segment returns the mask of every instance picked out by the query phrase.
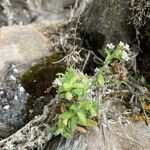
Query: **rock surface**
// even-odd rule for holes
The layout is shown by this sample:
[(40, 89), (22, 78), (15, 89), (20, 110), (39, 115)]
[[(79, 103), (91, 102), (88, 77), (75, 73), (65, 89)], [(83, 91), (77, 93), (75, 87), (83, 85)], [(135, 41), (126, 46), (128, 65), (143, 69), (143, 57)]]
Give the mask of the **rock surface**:
[(1, 0), (0, 3), (0, 26), (11, 25), (15, 24), (24, 25), (28, 24), (35, 21), (41, 22), (44, 20), (50, 21), (57, 20), (66, 20), (68, 19), (70, 15), (70, 11), (71, 7), (73, 7), (75, 0), (33, 0)]
[(1, 123), (0, 121), (0, 140), (2, 138), (6, 138), (12, 134), (13, 134), (15, 130), (13, 130), (15, 129), (11, 127), (4, 123)]
[[(0, 122), (1, 122), (14, 127), (15, 128), (19, 128), (23, 126), (24, 124), (24, 113), (26, 109), (26, 105), (28, 96), (28, 94), (24, 88), (21, 84), (21, 70), (20, 70), (14, 65), (12, 65), (7, 72), (4, 77), (0, 84)], [(1, 135), (0, 136), (4, 136), (3, 135), (0, 131)]]
[(0, 3), (0, 19), (1, 23), (0, 21), (0, 26), (16, 24), (27, 24), (31, 22), (32, 17), (29, 10), (28, 9), (26, 4), (26, 0), (22, 1), (23, 0), (1, 0)]
[(28, 63), (36, 59), (38, 59), (45, 55), (49, 53), (49, 46), (48, 39), (43, 33), (38, 30), (41, 27), (38, 27), (38, 28), (33, 25), (22, 26), (18, 26), (14, 25), (16, 26), (12, 26), (4, 27), (0, 28), (0, 57), (1, 55), (0, 64), (0, 71), (3, 69), (7, 61), (8, 62), (9, 62)]
[(150, 131), (150, 127), (145, 125), (144, 123), (135, 123), (137, 124), (132, 124), (128, 126), (114, 125), (110, 125), (109, 128), (103, 127), (102, 126), (99, 128), (92, 128), (85, 134), (76, 135), (73, 139), (69, 140), (60, 139), (60, 142), (57, 141), (53, 143), (53, 142), (49, 144), (49, 147), (47, 147), (47, 150), (51, 149), (52, 150), (99, 150), (103, 149), (110, 150), (123, 150), (127, 149), (134, 150), (141, 150), (141, 149), (145, 150), (149, 150), (150, 148), (150, 137), (149, 133)]
[(140, 40), (140, 45), (141, 51), (138, 57), (138, 67), (140, 71), (141, 74), (144, 75), (144, 76), (149, 84), (150, 82), (150, 19), (140, 30), (139, 38)]
[[(50, 41), (50, 36), (47, 36), (47, 34), (55, 32), (61, 23), (53, 23), (49, 24), (35, 24), (18, 26), (18, 25), (4, 27), (0, 28), (0, 57), (1, 55), (0, 64), (0, 121), (2, 124), (6, 124), (17, 129), (23, 126), (25, 122), (25, 111), (26, 113), (28, 95), (21, 82), (21, 77), (24, 72), (33, 64), (38, 62), (41, 57), (45, 57), (46, 55), (51, 53), (50, 50), (51, 50), (53, 41)], [(7, 125), (6, 128), (0, 128), (0, 137), (5, 137), (9, 135), (5, 129), (7, 129)], [(11, 66), (10, 64), (16, 64)]]
[(129, 2), (131, 1), (117, 0), (94, 0), (86, 10), (83, 16), (81, 27), (81, 32), (82, 30), (85, 37), (89, 41), (89, 45), (90, 45), (96, 49), (101, 48), (106, 44), (111, 43), (118, 44), (119, 41), (123, 41), (124, 43), (133, 44), (133, 43), (135, 39), (135, 31), (132, 25), (130, 24), (129, 23), (130, 19)]

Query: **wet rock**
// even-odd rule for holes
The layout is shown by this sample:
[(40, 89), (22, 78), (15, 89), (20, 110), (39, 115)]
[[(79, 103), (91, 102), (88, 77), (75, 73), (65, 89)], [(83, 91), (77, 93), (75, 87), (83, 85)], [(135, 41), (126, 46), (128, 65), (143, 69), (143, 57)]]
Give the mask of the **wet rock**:
[(150, 131), (150, 127), (145, 125), (144, 123), (135, 123), (137, 124), (132, 124), (128, 126), (114, 125), (110, 125), (109, 128), (103, 127), (105, 126), (99, 128), (95, 127), (96, 128), (92, 128), (85, 134), (81, 134), (80, 132), (80, 135), (76, 134), (76, 135), (73, 139), (69, 140), (65, 140), (62, 138), (58, 138), (55, 140), (49, 143), (49, 145), (47, 148), (47, 150), (51, 149), (52, 150), (67, 150), (65, 149), (72, 150), (98, 150), (102, 149), (113, 150), (123, 150), (127, 149), (134, 150), (142, 150), (140, 149), (149, 150), (150, 148), (150, 137), (149, 133)]
[(16, 66), (14, 65), (13, 64), (5, 74), (5, 75), (2, 80), (1, 78), (0, 91), (0, 122), (5, 123), (15, 128), (19, 128), (23, 126), (24, 124), (24, 112), (26, 108), (26, 106), (28, 95), (24, 88), (21, 84), (21, 70), (18, 70)]
[(23, 26), (16, 26), (18, 25), (14, 26), (4, 27), (0, 28), (0, 57), (1, 55), (0, 64), (0, 71), (3, 69), (7, 61), (8, 62), (9, 62), (28, 63), (36, 59), (38, 59), (45, 55), (49, 52), (48, 50), (49, 46), (48, 39), (46, 36), (44, 36), (42, 32), (38, 31), (36, 27), (33, 26), (35, 25)]
[(119, 42), (120, 41), (126, 42), (129, 44), (133, 44), (135, 39), (135, 32), (134, 28), (132, 24), (129, 24), (130, 20), (129, 2), (131, 1), (117, 0), (94, 0), (86, 10), (84, 14), (83, 15), (81, 29), (85, 38), (86, 38), (90, 46), (94, 47), (95, 49), (102, 48), (105, 44), (109, 43), (113, 43), (115, 44)]

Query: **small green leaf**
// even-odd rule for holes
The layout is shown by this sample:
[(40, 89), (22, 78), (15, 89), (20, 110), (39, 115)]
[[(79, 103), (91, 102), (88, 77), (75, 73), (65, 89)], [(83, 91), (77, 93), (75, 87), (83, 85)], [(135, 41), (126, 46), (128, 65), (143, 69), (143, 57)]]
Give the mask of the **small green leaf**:
[(84, 103), (83, 101), (81, 108), (85, 110), (89, 110), (89, 108), (90, 108), (92, 103), (89, 101), (85, 101)]
[(117, 46), (117, 48), (112, 55), (114, 57), (111, 59), (115, 59), (113, 58), (118, 59), (121, 61), (122, 59), (121, 54), (122, 56), (121, 52), (122, 50), (122, 46), (120, 47), (121, 46)]
[(64, 128), (65, 126), (63, 122), (63, 119), (60, 118), (57, 123), (57, 127), (60, 128)]
[(106, 55), (107, 55), (105, 60), (106, 64), (110, 64), (111, 62), (111, 52), (110, 54), (109, 50), (105, 49)]
[(76, 82), (72, 84), (72, 89), (82, 89), (82, 88), (81, 84), (80, 84)]
[(145, 86), (148, 85), (147, 81), (146, 80), (142, 75), (140, 78), (141, 83)]
[(63, 84), (64, 90), (66, 90), (70, 89), (70, 84), (69, 83), (65, 83)]
[(60, 93), (59, 97), (62, 99), (63, 97), (64, 99), (66, 94), (64, 93)]
[(87, 119), (86, 127), (87, 126), (96, 126), (97, 124), (97, 122), (91, 119)]
[(92, 117), (97, 116), (97, 113), (95, 109), (93, 108), (95, 107), (91, 107), (89, 110)]
[(75, 95), (80, 96), (83, 94), (83, 89), (82, 88), (78, 88), (71, 91), (75, 94)]
[(77, 123), (76, 118), (74, 117), (75, 118), (71, 118), (70, 123), (70, 128), (73, 133), (76, 129), (77, 125)]
[(100, 86), (100, 87), (104, 87), (105, 80), (104, 79), (103, 75), (101, 74), (99, 75), (97, 80)]
[(62, 123), (64, 119), (66, 119), (68, 120), (69, 119), (73, 117), (73, 113), (71, 112), (66, 112), (62, 114), (61, 113), (60, 118), (62, 118), (62, 120), (63, 118)]
[(69, 131), (70, 130), (66, 128), (65, 131), (64, 129), (62, 133), (61, 133), (63, 137), (67, 138), (68, 139), (72, 138), (72, 133), (73, 132)]
[(71, 86), (72, 85), (77, 82), (77, 81), (79, 78), (79, 76), (75, 75), (77, 76), (72, 76), (70, 82)]
[(56, 136), (63, 133), (64, 128), (58, 128), (54, 133)]
[(68, 109), (75, 111), (77, 111), (78, 110), (80, 106), (76, 104), (72, 104), (74, 105), (70, 105), (72, 106)]
[(86, 125), (86, 117), (83, 111), (78, 111), (77, 114), (81, 122), (85, 125)]
[(73, 96), (71, 92), (67, 92), (66, 94), (66, 98), (67, 100), (71, 100), (73, 97)]

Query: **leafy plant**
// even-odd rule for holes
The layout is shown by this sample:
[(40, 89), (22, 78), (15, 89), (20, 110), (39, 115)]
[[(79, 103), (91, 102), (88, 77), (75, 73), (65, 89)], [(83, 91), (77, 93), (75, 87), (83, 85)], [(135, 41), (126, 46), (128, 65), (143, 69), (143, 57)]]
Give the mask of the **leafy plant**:
[(116, 47), (116, 48), (114, 51), (115, 46), (111, 43), (112, 44), (107, 44), (107, 47), (109, 48), (105, 48), (106, 55), (105, 64), (107, 65), (112, 63), (114, 59), (118, 59), (120, 61), (128, 61), (129, 59), (129, 55), (128, 57), (129, 53), (129, 45), (125, 44), (122, 42), (120, 42)]
[(89, 101), (84, 101), (86, 102), (81, 102), (76, 104), (72, 104), (68, 105), (68, 108), (66, 108), (66, 112), (63, 113), (59, 116), (58, 121), (56, 125), (56, 129), (54, 133), (56, 135), (60, 134), (65, 137), (67, 138), (71, 138), (73, 135), (73, 134), (77, 128), (77, 126), (85, 126), (83, 127), (91, 126), (95, 126), (97, 124), (92, 118), (96, 116), (97, 116), (97, 104), (95, 102)]
[(64, 73), (66, 74), (58, 74), (59, 76), (59, 80), (62, 84), (62, 86), (59, 86), (58, 90), (60, 94), (60, 97), (63, 98), (67, 99), (68, 100), (72, 100), (74, 98), (78, 100), (84, 100), (86, 97), (89, 85), (89, 81), (88, 76), (81, 73), (78, 73), (77, 70), (76, 70), (71, 67), (72, 68), (68, 68), (66, 72)]
[[(106, 78), (107, 74), (107, 70), (112, 62), (117, 58), (120, 62), (124, 62), (129, 60), (128, 52), (126, 51), (129, 51), (129, 46), (124, 44), (125, 43), (120, 42), (117, 46), (115, 50), (114, 51), (115, 46), (112, 44), (108, 44), (106, 50), (105, 48), (106, 54), (106, 56), (104, 64), (101, 68), (97, 69), (96, 74), (92, 80), (91, 80), (89, 76), (72, 67), (68, 68), (64, 74), (58, 74), (58, 78), (55, 79), (54, 84), (56, 86), (58, 86), (58, 93), (62, 103), (61, 108), (61, 113), (57, 119), (57, 121), (54, 128), (52, 129), (55, 135), (59, 135), (60, 133), (63, 137), (70, 138), (71, 138), (76, 130), (83, 132), (87, 131), (86, 130), (86, 127), (94, 126), (98, 123), (95, 121), (95, 117), (97, 117), (99, 110), (98, 105), (95, 99), (96, 97), (93, 99), (90, 92), (94, 92), (90, 89), (94, 87), (96, 87), (98, 92), (101, 92), (101, 89), (103, 89), (105, 85), (106, 79), (108, 84), (109, 80), (108, 78)], [(112, 84), (114, 88), (114, 84), (120, 86), (119, 82), (115, 82), (113, 83), (109, 83), (109, 87), (111, 88), (111, 84)]]
[(88, 91), (90, 84), (88, 76), (82, 73), (71, 67), (69, 68), (68, 68), (64, 74), (58, 74), (59, 78), (57, 78), (57, 83), (59, 83), (58, 92), (60, 97), (65, 104), (61, 115), (59, 115), (58, 120), (55, 127), (53, 129), (54, 134), (57, 135), (61, 134), (63, 136), (67, 138), (71, 138), (72, 137), (74, 132), (80, 127), (80, 128), (84, 129), (84, 127), (93, 126), (97, 124), (95, 120), (94, 122), (94, 117), (96, 117), (98, 113), (98, 106), (96, 102), (96, 101), (91, 100), (87, 99)]

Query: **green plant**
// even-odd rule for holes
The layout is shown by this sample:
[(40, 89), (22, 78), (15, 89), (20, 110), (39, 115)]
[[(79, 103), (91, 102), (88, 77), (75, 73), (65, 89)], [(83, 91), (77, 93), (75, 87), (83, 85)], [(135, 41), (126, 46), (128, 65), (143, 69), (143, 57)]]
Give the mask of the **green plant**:
[(116, 46), (116, 49), (114, 49), (115, 47), (111, 42), (111, 44), (107, 44), (107, 48), (105, 48), (106, 55), (105, 64), (107, 65), (111, 64), (114, 60), (114, 59), (118, 59), (120, 62), (123, 61), (128, 61), (130, 59), (129, 54), (130, 50), (129, 52), (129, 45), (125, 44), (122, 42), (121, 42)]
[(94, 117), (96, 117), (98, 113), (98, 106), (96, 102), (96, 101), (91, 100), (87, 99), (88, 92), (90, 84), (88, 76), (82, 73), (71, 67), (66, 70), (65, 74), (58, 74), (59, 78), (56, 79), (55, 84), (59, 84), (58, 91), (60, 98), (64, 104), (62, 109), (62, 113), (63, 114), (59, 115), (58, 120), (55, 127), (53, 129), (54, 134), (56, 135), (60, 134), (65, 137), (70, 139), (77, 128), (78, 127), (84, 127), (93, 126), (97, 124), (95, 120), (94, 122)]
[(140, 75), (136, 75), (135, 78), (138, 82), (141, 82), (144, 86), (148, 86), (148, 83), (144, 77), (145, 76)]
[(73, 134), (77, 128), (77, 126), (85, 126), (83, 127), (90, 126), (95, 126), (97, 124), (92, 118), (96, 116), (97, 116), (97, 106), (96, 102), (89, 101), (85, 101), (85, 102), (72, 103), (68, 104), (67, 105), (65, 108), (65, 112), (60, 115), (58, 119), (58, 121), (56, 125), (56, 129), (54, 133), (56, 135), (60, 134), (65, 137), (67, 138), (71, 138), (73, 135)]
[[(116, 59), (120, 61), (120, 63), (125, 64), (126, 61), (130, 60), (130, 56), (133, 54), (130, 52), (129, 45), (127, 44), (123, 44), (125, 43), (121, 42), (116, 46), (111, 43), (106, 45), (108, 46), (105, 49), (105, 56), (106, 54), (104, 64), (103, 66), (99, 68), (99, 73), (97, 77), (97, 80), (100, 86), (101, 87), (103, 88), (105, 84), (105, 77), (107, 76), (106, 74), (108, 67), (109, 69), (108, 65), (109, 67)], [(113, 87), (115, 85), (119, 85), (116, 87), (120, 86), (121, 82), (119, 81), (117, 81), (115, 82), (112, 83)]]
[(64, 73), (66, 74), (58, 74), (59, 76), (59, 80), (62, 84), (63, 85), (59, 86), (58, 90), (60, 94), (60, 97), (63, 98), (67, 99), (68, 100), (72, 100), (74, 98), (80, 101), (81, 100), (85, 100), (88, 90), (89, 85), (89, 81), (88, 76), (83, 74), (84, 73), (79, 72), (79, 74), (75, 69), (71, 67), (72, 68), (68, 68), (66, 72)]
[[(58, 117), (55, 126), (52, 130), (56, 136), (60, 134), (64, 137), (69, 138), (71, 138), (76, 130), (80, 128), (80, 130), (85, 131), (86, 126), (87, 127), (94, 126), (98, 123), (95, 120), (98, 115), (99, 111), (98, 104), (96, 100), (99, 98), (99, 95), (104, 88), (106, 82), (110, 84), (106, 87), (112, 88), (116, 88), (116, 86), (120, 86), (121, 82), (120, 82), (115, 78), (113, 78), (113, 75), (107, 75), (107, 71), (110, 70), (111, 66), (110, 64), (116, 59), (123, 63), (129, 60), (129, 55), (128, 57), (129, 50), (129, 46), (124, 44), (125, 43), (120, 42), (117, 46), (115, 50), (114, 51), (115, 46), (112, 44), (108, 44), (106, 50), (105, 48), (106, 53), (106, 57), (104, 63), (104, 65), (95, 71), (95, 75), (91, 78), (87, 75), (72, 67), (68, 68), (64, 74), (58, 74), (58, 78), (55, 79), (54, 84), (57, 88), (58, 85), (58, 94), (61, 101), (61, 113)], [(90, 93), (94, 93), (93, 97), (91, 96), (92, 94)], [(112, 82), (109, 81), (112, 80)]]

